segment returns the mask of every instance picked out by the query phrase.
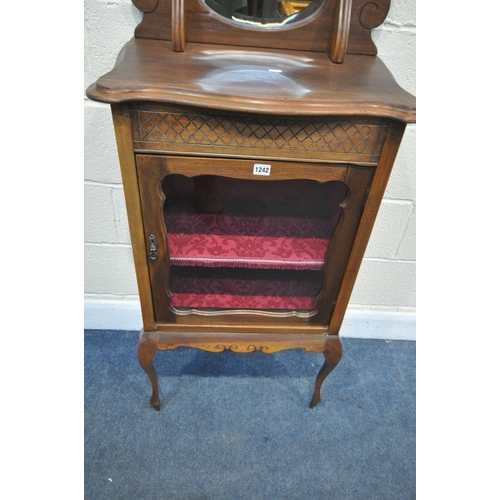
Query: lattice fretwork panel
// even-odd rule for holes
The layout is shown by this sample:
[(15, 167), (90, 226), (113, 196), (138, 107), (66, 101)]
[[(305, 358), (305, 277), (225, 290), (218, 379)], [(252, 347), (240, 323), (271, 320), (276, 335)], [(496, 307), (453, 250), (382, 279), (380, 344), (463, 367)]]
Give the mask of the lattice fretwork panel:
[(177, 146), (191, 146), (197, 148), (209, 147), (225, 148), (245, 153), (249, 151), (271, 155), (275, 153), (295, 155), (307, 154), (316, 157), (342, 155), (358, 156), (368, 161), (375, 161), (380, 154), (383, 141), (387, 133), (387, 126), (379, 123), (361, 123), (317, 120), (315, 121), (287, 118), (249, 117), (208, 115), (192, 113), (171, 113), (139, 110), (131, 112), (136, 124), (134, 131), (134, 140), (139, 149), (151, 144), (162, 145), (175, 150)]

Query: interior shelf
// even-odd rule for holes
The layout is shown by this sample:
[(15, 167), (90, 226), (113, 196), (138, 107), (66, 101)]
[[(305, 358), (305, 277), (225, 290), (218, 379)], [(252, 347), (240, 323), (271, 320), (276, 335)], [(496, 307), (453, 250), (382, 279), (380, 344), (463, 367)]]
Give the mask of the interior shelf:
[[(326, 221), (273, 217), (250, 217), (220, 214), (221, 215), (184, 213), (170, 214), (164, 217), (169, 237), (170, 264), (184, 266), (223, 267), (311, 270), (322, 269), (330, 238), (331, 229)], [(254, 234), (244, 234), (248, 231), (254, 230)]]
[(321, 288), (322, 272), (314, 271), (295, 272), (291, 271), (261, 270), (239, 270), (222, 268), (210, 269), (179, 267), (171, 267), (170, 288), (171, 296), (170, 305), (177, 308), (191, 308), (202, 309), (206, 308), (227, 309), (293, 310), (302, 311), (310, 311), (315, 309), (317, 305), (317, 296)]

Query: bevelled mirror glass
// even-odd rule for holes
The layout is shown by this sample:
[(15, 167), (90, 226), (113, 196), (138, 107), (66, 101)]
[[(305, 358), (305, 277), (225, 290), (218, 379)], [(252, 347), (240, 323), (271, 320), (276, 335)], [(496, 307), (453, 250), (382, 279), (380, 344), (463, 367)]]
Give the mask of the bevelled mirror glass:
[(217, 14), (236, 23), (246, 27), (263, 28), (270, 29), (284, 27), (292, 23), (296, 23), (304, 20), (316, 13), (326, 0), (301, 0), (297, 1), (279, 0), (201, 0), (206, 6)]

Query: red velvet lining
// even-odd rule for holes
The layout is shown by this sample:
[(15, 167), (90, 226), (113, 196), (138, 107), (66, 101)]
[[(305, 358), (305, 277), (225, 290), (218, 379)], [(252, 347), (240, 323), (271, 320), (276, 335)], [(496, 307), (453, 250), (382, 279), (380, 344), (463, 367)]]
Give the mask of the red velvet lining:
[(248, 309), (274, 309), (297, 310), (312, 310), (317, 306), (318, 283), (303, 281), (285, 280), (287, 281), (242, 279), (208, 278), (175, 277), (170, 280), (170, 288), (172, 295), (170, 302), (173, 307)]
[(197, 213), (193, 208), (182, 202), (170, 204), (164, 217), (167, 230), (171, 264), (185, 266), (224, 267), (282, 269), (322, 269), (333, 228), (331, 220), (294, 217), (254, 217), (245, 215)]
[(172, 265), (214, 267), (232, 267), (278, 269), (311, 269), (315, 270), (323, 268), (326, 253), (330, 239), (296, 238), (261, 236), (239, 236), (174, 233), (169, 233), (169, 242), (170, 260)]
[(287, 297), (247, 296), (216, 294), (206, 294), (202, 295), (192, 294), (174, 294), (171, 298), (170, 304), (174, 307), (205, 308), (232, 309), (291, 310), (313, 310), (317, 304), (317, 300), (309, 297)]

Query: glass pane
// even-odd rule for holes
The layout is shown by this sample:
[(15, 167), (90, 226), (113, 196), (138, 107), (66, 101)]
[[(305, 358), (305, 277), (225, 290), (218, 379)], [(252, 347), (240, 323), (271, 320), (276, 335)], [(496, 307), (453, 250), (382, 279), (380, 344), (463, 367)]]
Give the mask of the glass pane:
[(272, 181), (241, 180), (214, 176), (199, 176), (191, 179), (180, 175), (170, 175), (163, 183), (166, 200), (164, 206), (164, 219), (168, 235), (171, 275), (169, 286), (172, 294), (171, 305), (176, 308), (248, 309), (313, 311), (317, 304), (316, 298), (321, 289), (325, 258), (333, 232), (340, 219), (340, 204), (347, 194), (347, 188), (343, 183), (334, 181), (323, 183), (306, 180)]

